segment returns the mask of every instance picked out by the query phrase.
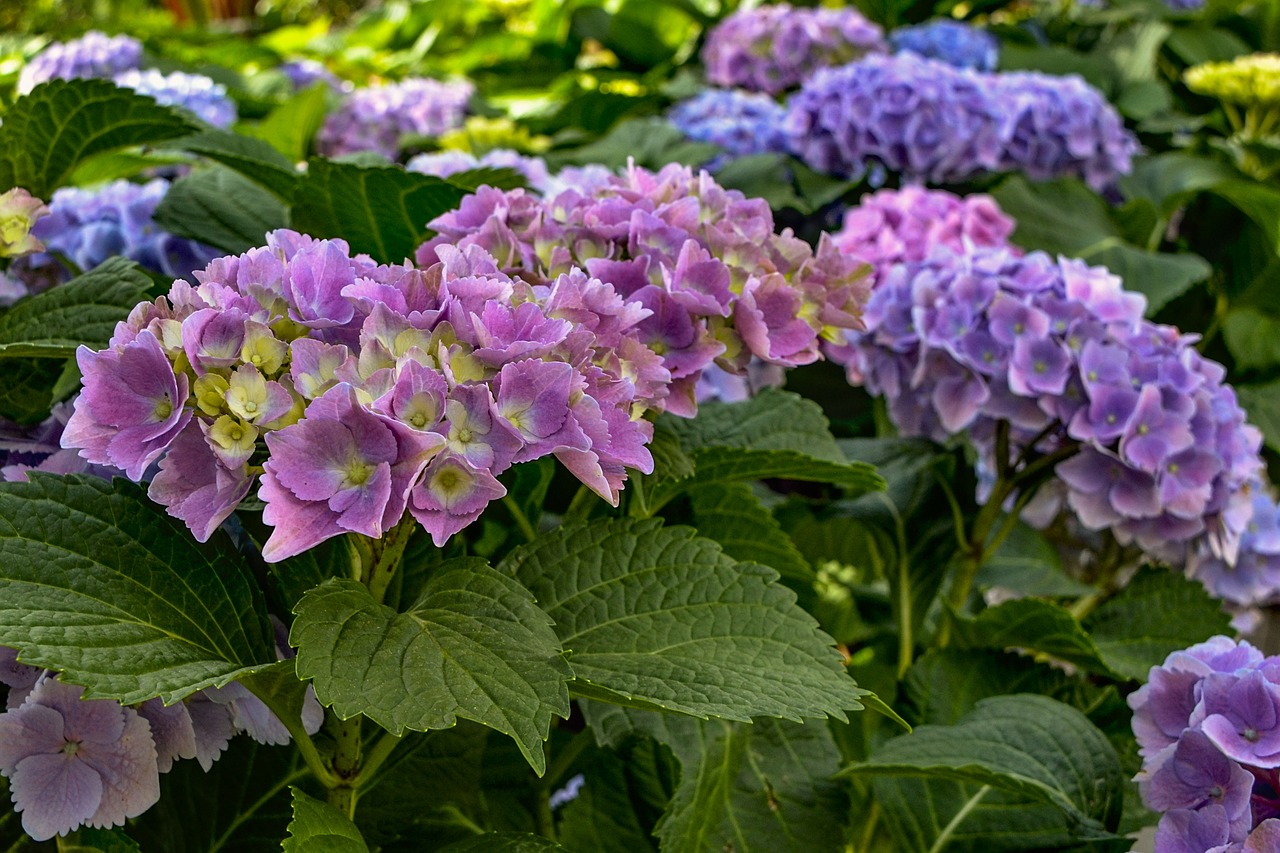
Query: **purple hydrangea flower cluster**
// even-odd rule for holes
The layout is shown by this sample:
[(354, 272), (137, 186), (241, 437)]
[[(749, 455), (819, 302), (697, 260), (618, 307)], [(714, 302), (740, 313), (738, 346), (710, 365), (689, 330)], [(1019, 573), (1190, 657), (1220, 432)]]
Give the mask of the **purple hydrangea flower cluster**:
[(298, 91), (309, 88), (317, 83), (322, 83), (334, 92), (342, 92), (349, 88), (350, 84), (340, 79), (322, 63), (316, 60), (303, 58), (290, 60), (282, 63), (277, 69), (288, 79), (294, 90)]
[(132, 69), (115, 76), (114, 81), (117, 86), (134, 90), (140, 94), (151, 97), (161, 104), (181, 108), (195, 115), (203, 121), (217, 128), (227, 128), (237, 119), (237, 111), (234, 101), (228, 96), (226, 87), (205, 76), (175, 72), (166, 75), (155, 69), (142, 70)]
[(713, 84), (775, 94), (797, 86), (816, 69), (848, 63), (868, 54), (885, 52), (887, 48), (881, 28), (869, 21), (854, 9), (796, 8), (784, 3), (740, 10), (727, 17), (709, 32), (702, 51), (702, 59), (709, 80)]
[(1280, 507), (1262, 482), (1254, 482), (1247, 487), (1248, 503), (1239, 502), (1237, 524), (1243, 524), (1244, 531), (1236, 554), (1224, 553), (1209, 542), (1201, 543), (1190, 556), (1187, 568), (1190, 575), (1199, 580), (1216, 596), (1236, 605), (1249, 606), (1273, 603), (1280, 598)]
[(818, 71), (790, 101), (785, 127), (791, 150), (817, 170), (855, 179), (886, 169), (914, 181), (950, 183), (963, 181), (983, 173), (1020, 170), (1037, 179), (1079, 177), (1097, 191), (1109, 190), (1119, 176), (1128, 172), (1138, 145), (1104, 97), (1076, 76), (1056, 77), (1031, 73), (989, 74), (955, 67), (908, 52), (891, 57), (871, 56), (850, 65)]
[(479, 157), (467, 152), (452, 150), (415, 155), (406, 166), (408, 170), (443, 178), (468, 170), (484, 168), (511, 168), (525, 177), (531, 188), (544, 193), (551, 184), (551, 176), (545, 161), (541, 157), (523, 155), (513, 149), (492, 149)]
[(867, 287), (861, 264), (841, 254), (824, 234), (816, 250), (787, 230), (776, 234), (769, 204), (720, 187), (709, 175), (673, 164), (656, 173), (632, 166), (589, 193), (571, 189), (543, 202), (519, 190), (504, 192), (485, 187), (463, 201), (459, 209), (428, 223), (438, 236), (421, 247), (416, 255), (420, 265), (435, 263), (441, 247), (478, 245), (494, 255), (505, 269), (542, 286), (577, 264), (650, 313), (634, 327), (634, 345), (644, 344), (661, 356), (661, 367), (671, 375), (669, 386), (647, 371), (637, 374), (647, 405), (689, 417), (696, 412), (695, 390), (702, 371), (713, 363), (739, 375), (753, 356), (771, 364), (794, 366), (819, 359), (821, 339), (836, 339), (842, 330), (856, 327)]
[(45, 243), (47, 251), (17, 259), (9, 272), (33, 292), (67, 280), (71, 275), (52, 253), (63, 255), (84, 271), (90, 270), (110, 257), (123, 256), (159, 274), (175, 278), (187, 277), (217, 256), (217, 251), (199, 243), (164, 232), (155, 224), (153, 216), (170, 185), (164, 179), (155, 179), (145, 184), (135, 184), (123, 179), (94, 189), (65, 188), (56, 191), (49, 204), (51, 214), (39, 220), (32, 229), (32, 234)]
[(936, 19), (917, 25), (896, 29), (889, 36), (890, 43), (896, 51), (909, 51), (956, 67), (988, 72), (996, 70), (999, 54), (999, 40), (988, 31), (954, 20)]
[(668, 113), (668, 120), (690, 140), (715, 144), (733, 157), (787, 151), (787, 139), (781, 128), (786, 114), (785, 108), (767, 95), (731, 89), (706, 89), (695, 96), (679, 103)]
[(115, 466), (136, 482), (159, 463), (148, 493), (204, 542), (259, 481), (265, 522), (274, 529), (262, 552), (269, 562), (284, 559), (348, 531), (379, 538), (410, 512), (440, 543), (478, 518), (489, 502), (506, 495), (497, 477), (512, 465), (553, 454), (587, 486), (615, 505), (629, 468), (650, 472), (651, 424), (639, 416), (671, 378), (664, 360), (637, 339), (631, 328), (646, 323), (654, 310), (574, 267), (537, 286), (506, 275), (482, 247), (436, 244), (425, 267), (377, 265), (339, 240), (318, 240), (285, 230), (270, 233), (265, 247), (215, 261), (197, 275), (198, 287), (177, 280), (166, 298), (137, 306), (103, 351), (77, 353), (85, 384), (61, 441), (95, 464)]
[(850, 380), (887, 397), (890, 414), (904, 434), (942, 439), (963, 431), (972, 436), (991, 467), (996, 422), (1007, 421), (1014, 454), (1033, 444), (1036, 451), (1074, 453), (1055, 467), (1072, 510), (1089, 530), (1110, 529), (1122, 543), (1133, 542), (1155, 557), (1183, 565), (1189, 543), (1204, 544), (1233, 564), (1244, 525), (1241, 503), (1248, 503), (1247, 485), (1260, 473), (1260, 433), (1248, 425), (1221, 366), (1202, 357), (1192, 345), (1195, 338), (1143, 320), (1144, 297), (1125, 291), (1120, 280), (1103, 269), (1037, 252), (1020, 257), (1006, 248), (976, 248), (957, 255), (942, 247), (922, 262), (895, 264), (882, 271), (865, 311), (866, 333), (850, 335), (851, 349), (832, 355), (845, 360)]
[(54, 79), (99, 78), (111, 78), (122, 72), (139, 67), (142, 59), (142, 45), (138, 40), (124, 35), (109, 37), (100, 32), (92, 31), (79, 38), (68, 42), (51, 44), (25, 65), (20, 73), (16, 91), (20, 95), (27, 94), (39, 84)]
[(833, 235), (835, 245), (843, 252), (872, 265), (877, 277), (893, 265), (926, 260), (939, 245), (957, 254), (978, 247), (1005, 247), (1016, 225), (987, 194), (977, 194), (961, 197), (949, 192), (910, 186), (897, 190), (881, 190), (862, 197), (857, 205), (846, 211), (841, 229)]
[[(41, 842), (85, 826), (102, 828), (118, 826), (146, 811), (159, 800), (159, 774), (170, 772), (176, 760), (195, 758), (207, 772), (238, 732), (247, 734), (259, 743), (280, 745), (290, 742), (288, 730), (260, 700), (237, 683), (205, 690), (169, 707), (156, 698), (131, 707), (106, 699), (85, 700), (82, 687), (62, 683), (51, 673), (18, 663), (14, 650), (0, 646), (0, 683), (8, 686), (7, 711), (0, 713), (0, 774), (9, 780), (11, 797), (27, 834)], [(323, 710), (308, 687), (301, 715), (307, 733), (316, 734), (323, 722)]]
[(437, 136), (462, 125), (474, 87), (470, 82), (443, 82), (427, 78), (411, 78), (400, 82), (360, 89), (347, 96), (340, 108), (327, 118), (317, 137), (316, 145), (322, 155), (329, 157), (365, 151), (375, 152), (394, 160), (407, 137)]
[(1145, 763), (1137, 778), (1145, 805), (1163, 814), (1157, 829), (1155, 853), (1258, 853), (1280, 849), (1280, 657), (1266, 658), (1251, 645), (1220, 636), (1169, 656), (1161, 666), (1151, 668), (1148, 683), (1127, 698), (1134, 713), (1132, 725)]

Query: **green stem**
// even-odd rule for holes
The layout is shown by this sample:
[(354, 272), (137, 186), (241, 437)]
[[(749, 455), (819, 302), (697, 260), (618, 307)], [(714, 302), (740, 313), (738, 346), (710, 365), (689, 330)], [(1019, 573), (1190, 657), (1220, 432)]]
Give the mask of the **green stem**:
[(861, 853), (870, 853), (875, 837), (875, 833), (880, 815), (880, 807), (878, 801), (872, 801), (865, 824), (857, 849)]
[(981, 801), (992, 788), (988, 785), (984, 785), (971, 797), (953, 817), (946, 827), (942, 830), (929, 849), (928, 853), (942, 853), (952, 836), (972, 811)]
[(583, 485), (578, 488), (563, 518), (563, 524), (568, 524), (581, 521), (585, 521), (594, 507), (597, 496), (587, 486)]
[(416, 520), (410, 515), (406, 514), (403, 520), (386, 533), (383, 538), (372, 543), (371, 554), (371, 562), (364, 563), (368, 567), (363, 580), (375, 601), (381, 603), (385, 596), (387, 589), (399, 566), (405, 550), (416, 526)]
[(381, 766), (390, 756), (403, 739), (387, 731), (383, 731), (376, 742), (365, 754), (360, 769), (358, 787), (366, 787), (372, 782)]
[(256, 801), (249, 807), (238, 811), (235, 817), (221, 835), (210, 845), (210, 853), (216, 853), (226, 845), (236, 830), (245, 822), (250, 819), (273, 798), (286, 788), (305, 777), (308, 769), (299, 768), (275, 783)]
[(632, 497), (629, 507), (629, 515), (643, 519), (651, 517), (657, 508), (650, 509), (644, 487), (644, 479), (640, 475), (631, 480)]
[(519, 505), (518, 501), (509, 493), (502, 498), (504, 504), (527, 542), (533, 542), (537, 537), (537, 532), (527, 515)]
[(541, 781), (541, 786), (549, 790), (560, 780), (586, 748), (590, 746), (593, 741), (593, 736), (589, 729), (584, 729), (573, 736), (565, 746), (554, 758), (549, 764), (547, 772)]
[(246, 679), (243, 684), (268, 707), (289, 733), (299, 753), (307, 767), (324, 786), (329, 787), (338, 784), (339, 780), (321, 757), (313, 740), (306, 730), (296, 710), (281, 702), (276, 694), (266, 689), (254, 690), (256, 682), (251, 679)]
[(349, 719), (336, 721), (335, 738), (335, 747), (333, 757), (333, 771), (337, 778), (337, 784), (330, 788), (327, 797), (329, 803), (350, 818), (354, 817), (357, 795), (357, 788), (361, 774), (361, 716), (358, 715)]

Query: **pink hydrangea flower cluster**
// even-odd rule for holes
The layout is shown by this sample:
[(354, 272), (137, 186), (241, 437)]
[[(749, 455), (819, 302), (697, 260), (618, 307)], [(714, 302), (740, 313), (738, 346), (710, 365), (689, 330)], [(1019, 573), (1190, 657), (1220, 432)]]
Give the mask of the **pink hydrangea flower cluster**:
[[(121, 825), (146, 811), (160, 799), (159, 775), (170, 771), (178, 759), (197, 759), (206, 772), (240, 732), (260, 743), (282, 745), (290, 741), (288, 730), (262, 702), (237, 683), (198, 692), (184, 701), (166, 706), (157, 698), (129, 707), (108, 699), (82, 699), (83, 688), (58, 681), (52, 673), (18, 663), (14, 650), (0, 646), (0, 683), (8, 687), (7, 710), (0, 714), (0, 774), (9, 780), (12, 800), (28, 835), (40, 842), (84, 826), (103, 828)], [(318, 731), (324, 718), (322, 709), (309, 688), (302, 710), (302, 725), (310, 735)]]
[(91, 463), (117, 467), (135, 481), (151, 476), (149, 494), (204, 542), (259, 481), (266, 523), (275, 527), (262, 552), (268, 561), (282, 560), (347, 531), (379, 538), (409, 511), (439, 543), (477, 518), (489, 502), (506, 494), (496, 478), (512, 465), (553, 454), (586, 485), (616, 505), (628, 467), (651, 472), (651, 424), (639, 417), (670, 379), (662, 359), (631, 334), (653, 311), (578, 269), (568, 267), (540, 286), (509, 277), (479, 245), (434, 247), (428, 268), (379, 265), (364, 256), (353, 257), (342, 240), (319, 240), (283, 230), (268, 235), (267, 246), (215, 261), (197, 275), (199, 287), (177, 280), (166, 298), (137, 306), (101, 353), (82, 348), (77, 355), (85, 385), (61, 440)]
[(753, 356), (773, 365), (793, 366), (818, 360), (821, 340), (838, 340), (843, 330), (856, 328), (868, 288), (862, 264), (842, 254), (825, 234), (815, 250), (788, 230), (777, 233), (768, 203), (719, 186), (707, 173), (672, 164), (655, 173), (635, 166), (583, 190), (569, 189), (543, 201), (520, 190), (482, 188), (453, 211), (428, 224), (439, 235), (417, 250), (419, 265), (435, 264), (444, 248), (478, 246), (493, 254), (505, 271), (541, 287), (577, 265), (649, 312), (628, 334), (661, 356), (661, 369), (670, 373), (670, 383), (661, 382), (657, 367), (636, 362), (638, 393), (648, 407), (690, 417), (696, 412), (695, 390), (701, 373), (714, 363), (732, 374), (741, 374)]
[(466, 81), (443, 82), (428, 78), (410, 78), (400, 82), (368, 87), (349, 94), (338, 110), (329, 115), (316, 138), (317, 151), (328, 157), (365, 151), (376, 152), (390, 159), (397, 156), (406, 138), (439, 135), (462, 125), (474, 87)]
[(1250, 644), (1220, 636), (1170, 655), (1161, 666), (1151, 668), (1148, 683), (1127, 697), (1134, 714), (1132, 724), (1144, 765), (1137, 778), (1144, 804), (1162, 814), (1155, 840), (1155, 853), (1263, 853), (1280, 847), (1280, 658), (1266, 657)]
[(727, 17), (709, 32), (702, 53), (708, 79), (714, 84), (776, 94), (798, 85), (810, 74), (820, 68), (845, 64), (870, 53), (882, 53), (888, 50), (882, 29), (853, 9), (797, 8), (784, 3), (741, 10)]

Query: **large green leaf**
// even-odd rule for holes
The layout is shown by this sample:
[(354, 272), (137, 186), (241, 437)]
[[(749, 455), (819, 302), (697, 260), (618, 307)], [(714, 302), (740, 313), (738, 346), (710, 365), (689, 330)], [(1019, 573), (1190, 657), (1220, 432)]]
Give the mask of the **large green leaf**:
[[(643, 825), (637, 806), (645, 807), (633, 791), (629, 772), (633, 766), (630, 756), (621, 755), (610, 750), (594, 750), (587, 760), (575, 766), (583, 778), (576, 797), (559, 811), (558, 839), (571, 850), (599, 853), (655, 853), (656, 843), (649, 830), (653, 827)], [(670, 796), (664, 796), (661, 803), (664, 808)]]
[(415, 249), (428, 236), (427, 222), (456, 207), (466, 194), (465, 190), (439, 178), (405, 171), (397, 166), (358, 165), (313, 158), (295, 196), (291, 217), (292, 228), (319, 237), (339, 237), (348, 241), (353, 253), (367, 253), (383, 263), (400, 263), (413, 256)]
[(814, 572), (781, 526), (746, 483), (722, 483), (696, 487), (688, 491), (693, 524), (701, 535), (718, 543), (729, 556), (739, 560), (759, 562), (776, 570), (785, 578), (805, 582), (814, 580)]
[(696, 166), (703, 164), (720, 152), (715, 145), (688, 141), (679, 130), (663, 119), (650, 117), (622, 121), (610, 129), (608, 133), (591, 143), (567, 152), (552, 152), (547, 159), (554, 168), (569, 165), (601, 164), (614, 169), (625, 167), (630, 157), (641, 167), (656, 169), (673, 162)]
[(397, 735), (406, 730), (448, 729), (460, 718), (469, 719), (513, 737), (528, 761), (540, 774), (546, 766), (541, 743), (547, 736), (552, 716), (568, 717), (568, 694), (564, 683), (570, 674), (547, 616), (537, 608), (528, 590), (474, 558), (442, 564), (431, 577), (417, 600), (403, 614), (376, 602), (361, 583), (335, 578), (306, 593), (297, 605), (289, 641), (298, 648), (297, 671), (301, 677), (313, 679), (318, 698), (344, 719), (361, 713)]
[(49, 80), (18, 100), (5, 113), (0, 132), (0, 191), (22, 185), (34, 195), (46, 198), (60, 186), (79, 162), (102, 152), (135, 145), (158, 142), (195, 132), (197, 125), (175, 109), (157, 104), (154, 99), (102, 80)]
[(1119, 594), (1096, 609), (1085, 621), (1085, 626), (1109, 667), (1128, 678), (1144, 680), (1151, 667), (1159, 665), (1172, 652), (1203, 641), (1212, 636), (1229, 632), (1229, 618), (1218, 602), (1199, 583), (1167, 570), (1145, 568)]
[(568, 853), (562, 846), (544, 837), (528, 833), (508, 832), (495, 832), (478, 835), (473, 838), (451, 844), (441, 849), (439, 853), (547, 853)]
[(1105, 735), (1077, 710), (1044, 696), (1023, 694), (997, 697), (979, 702), (976, 709), (951, 726), (927, 725), (884, 743), (868, 760), (850, 766), (843, 774), (867, 776), (912, 776), (985, 785), (1057, 807), (1085, 835), (1109, 835), (1119, 820), (1124, 780), (1118, 757)]
[(1016, 599), (988, 609), (973, 618), (956, 617), (953, 626), (954, 641), (957, 648), (1022, 649), (1037, 652), (1105, 674), (1111, 674), (1098, 648), (1070, 612), (1057, 604), (1037, 599)]
[(323, 851), (327, 853), (367, 853), (369, 849), (358, 830), (348, 817), (333, 807), (308, 795), (296, 788), (291, 788), (293, 817), (288, 826), (288, 836), (282, 842), (283, 853), (307, 853), (311, 851)]
[(912, 717), (921, 723), (951, 725), (973, 709), (980, 700), (996, 696), (1023, 693), (1036, 693), (1050, 696), (1078, 708), (1089, 704), (1080, 701), (1084, 696), (1084, 679), (1018, 654), (992, 650), (966, 650), (950, 648), (929, 650), (913, 664), (903, 684), (904, 694), (913, 710)]
[(1249, 307), (1237, 307), (1228, 312), (1222, 328), (1224, 339), (1234, 359), (1236, 368), (1242, 371), (1271, 369), (1280, 363), (1280, 317)]
[(221, 130), (209, 130), (171, 143), (172, 147), (202, 155), (231, 169), (258, 183), (287, 202), (295, 191), (300, 177), (294, 163), (266, 142), (262, 140)]
[(977, 576), (977, 584), (983, 588), (999, 587), (1026, 596), (1074, 597), (1093, 593), (1094, 588), (1070, 577), (1063, 570), (1058, 552), (1040, 532), (1020, 522), (1013, 527), (1010, 534), (980, 569)]
[(1078, 181), (1068, 180), (1032, 184), (1020, 175), (1004, 179), (992, 193), (1000, 206), (1019, 223), (1012, 239), (1019, 246), (1080, 258), (1093, 265), (1103, 265), (1124, 279), (1127, 288), (1144, 294), (1148, 300), (1148, 315), (1153, 313), (1196, 283), (1208, 277), (1212, 267), (1202, 258), (1191, 253), (1165, 254), (1147, 251), (1127, 241), (1121, 229), (1112, 218), (1108, 204)]
[(121, 257), (112, 257), (96, 268), (60, 286), (21, 300), (0, 315), (0, 358), (16, 357), (65, 358), (73, 356), (78, 345), (100, 348), (110, 339), (116, 323), (124, 319), (135, 305), (144, 300), (152, 281), (136, 264)]
[(1265, 442), (1271, 449), (1280, 452), (1280, 379), (1268, 383), (1236, 386), (1241, 406), (1248, 412), (1249, 421), (1257, 426), (1262, 431)]
[(796, 605), (794, 593), (775, 582), (778, 576), (772, 569), (731, 559), (715, 544), (685, 527), (661, 527), (658, 521), (615, 520), (560, 528), (513, 552), (499, 567), (528, 586), (552, 620), (573, 668), (575, 694), (638, 707), (741, 720), (759, 716), (797, 718), (833, 716), (843, 719), (845, 710), (860, 709), (860, 691), (843, 669), (839, 655), (811, 617)]
[(285, 208), (275, 195), (252, 180), (226, 167), (216, 166), (196, 171), (180, 179), (171, 186), (155, 213), (156, 224), (176, 235), (199, 241), (236, 254), (265, 244), (265, 234), (286, 225)]
[(306, 158), (313, 138), (323, 124), (328, 104), (327, 86), (323, 83), (319, 83), (294, 95), (272, 111), (266, 118), (256, 125), (242, 126), (238, 128), (242, 133), (265, 141), (293, 163), (300, 162)]
[(61, 477), (32, 473), (30, 482), (0, 483), (0, 644), (17, 648), (23, 662), (63, 671), (65, 680), (86, 686), (86, 696), (116, 698), (127, 704), (158, 696), (170, 702), (207, 686), (224, 684), (238, 675), (275, 661), (273, 635), (257, 585), (228, 540), (220, 533), (206, 546), (197, 545), (181, 522), (171, 518), (145, 500), (139, 487), (120, 479), (110, 483), (84, 475)]

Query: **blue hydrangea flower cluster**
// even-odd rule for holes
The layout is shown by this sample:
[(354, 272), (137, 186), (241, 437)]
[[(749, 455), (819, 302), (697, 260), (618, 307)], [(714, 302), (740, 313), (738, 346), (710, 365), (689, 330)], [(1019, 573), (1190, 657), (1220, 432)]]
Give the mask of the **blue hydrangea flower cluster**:
[(160, 104), (184, 109), (216, 128), (227, 128), (237, 119), (236, 103), (228, 96), (226, 87), (205, 76), (174, 72), (166, 75), (155, 69), (142, 70), (132, 69), (115, 76), (114, 81), (117, 86), (134, 90), (140, 94), (152, 97)]
[(899, 28), (890, 33), (889, 42), (897, 52), (908, 51), (957, 67), (987, 72), (996, 70), (999, 54), (999, 40), (988, 31), (954, 20), (936, 19), (918, 25)]
[(1280, 507), (1263, 483), (1255, 482), (1248, 486), (1249, 501), (1238, 506), (1240, 517), (1236, 522), (1243, 525), (1244, 533), (1240, 540), (1237, 554), (1222, 553), (1204, 543), (1193, 552), (1187, 566), (1189, 574), (1200, 581), (1211, 593), (1235, 605), (1250, 606), (1275, 603), (1280, 597)]
[(786, 115), (785, 108), (767, 95), (732, 89), (707, 89), (695, 96), (679, 103), (668, 113), (668, 120), (690, 140), (715, 144), (733, 157), (787, 151), (787, 140), (782, 128)]
[(1191, 549), (1206, 547), (1233, 564), (1247, 520), (1248, 487), (1261, 471), (1259, 432), (1247, 424), (1221, 366), (1202, 357), (1192, 345), (1194, 338), (1143, 319), (1144, 297), (1124, 290), (1121, 280), (1101, 268), (1036, 252), (1021, 257), (1006, 248), (975, 248), (957, 255), (941, 247), (922, 262), (896, 264), (879, 273), (864, 315), (865, 333), (850, 333), (851, 352), (832, 352), (846, 363), (850, 381), (887, 398), (889, 412), (903, 434), (943, 440), (962, 431), (970, 435), (993, 470), (996, 422), (1008, 422), (1012, 452), (1062, 453), (1055, 471), (1067, 490), (1067, 504), (1087, 529), (1110, 531), (1120, 540), (1174, 565), (1184, 565)]
[(796, 8), (784, 3), (740, 10), (727, 17), (708, 33), (702, 54), (708, 80), (714, 84), (776, 94), (798, 85), (816, 69), (848, 63), (867, 54), (885, 52), (887, 48), (881, 28), (869, 21), (854, 9)]
[(406, 138), (437, 136), (462, 125), (474, 87), (465, 81), (443, 82), (427, 78), (410, 78), (398, 83), (375, 86), (355, 91), (347, 97), (341, 107), (328, 117), (316, 140), (317, 149), (325, 156), (331, 157), (363, 151), (376, 152), (390, 159), (397, 156)]
[(341, 80), (323, 64), (315, 60), (309, 59), (296, 59), (283, 62), (277, 69), (284, 74), (296, 91), (306, 89), (317, 83), (323, 83), (335, 92), (345, 91), (351, 85)]
[(36, 223), (32, 232), (45, 243), (47, 251), (19, 258), (9, 271), (31, 291), (39, 291), (69, 279), (70, 273), (52, 253), (64, 256), (85, 272), (113, 256), (124, 256), (161, 275), (174, 278), (186, 278), (195, 270), (202, 268), (218, 255), (217, 251), (194, 241), (177, 237), (160, 229), (152, 218), (169, 185), (164, 179), (155, 179), (145, 184), (135, 184), (123, 179), (95, 189), (64, 188), (55, 192), (49, 204), (51, 214)]
[[(195, 758), (207, 772), (237, 733), (245, 733), (261, 744), (283, 745), (291, 740), (287, 729), (268, 707), (239, 683), (204, 690), (169, 707), (156, 698), (131, 707), (107, 699), (85, 700), (82, 687), (62, 683), (50, 672), (19, 663), (15, 650), (0, 646), (0, 684), (7, 688), (6, 710), (0, 714), (0, 774), (8, 779), (12, 801), (22, 816), (22, 827), (35, 841), (45, 841), (84, 826), (103, 828), (123, 825), (127, 819), (139, 816), (160, 799), (159, 775), (170, 771), (177, 760)], [(302, 722), (309, 735), (319, 731), (324, 712), (309, 688), (302, 708)], [(292, 650), (278, 643), (278, 656), (291, 656)]]
[(1170, 655), (1161, 666), (1151, 668), (1147, 684), (1127, 697), (1134, 714), (1132, 724), (1144, 765), (1137, 779), (1144, 804), (1162, 813), (1155, 841), (1155, 853), (1258, 853), (1280, 850), (1280, 787), (1276, 770), (1280, 768), (1280, 657), (1266, 657), (1250, 644), (1220, 636)]
[(482, 168), (512, 168), (527, 180), (530, 187), (544, 193), (550, 185), (551, 177), (546, 162), (540, 157), (523, 155), (514, 150), (499, 148), (488, 151), (480, 157), (460, 150), (450, 150), (416, 155), (406, 165), (407, 170), (443, 178), (465, 171)]
[(1035, 179), (1079, 177), (1098, 192), (1110, 189), (1120, 175), (1128, 173), (1138, 145), (1104, 97), (1076, 76), (1058, 77), (1030, 73), (990, 74), (955, 67), (908, 52), (891, 57), (871, 56), (856, 63), (817, 72), (790, 101), (785, 126), (791, 150), (817, 170), (856, 180), (884, 168), (908, 179), (938, 184), (960, 182), (986, 172), (1023, 171)]
[(92, 31), (78, 39), (63, 43), (51, 44), (25, 65), (20, 73), (17, 88), (18, 95), (27, 94), (38, 85), (51, 79), (111, 78), (122, 72), (139, 67), (142, 59), (142, 46), (139, 41), (128, 36), (109, 37), (100, 32)]

